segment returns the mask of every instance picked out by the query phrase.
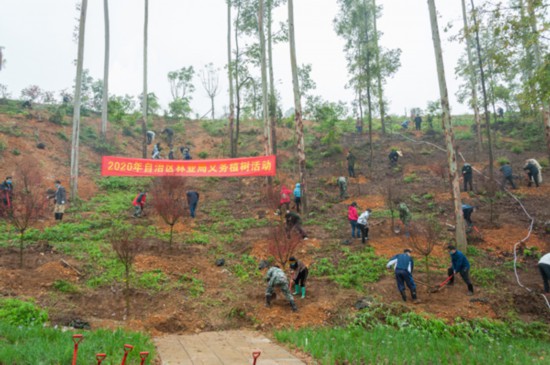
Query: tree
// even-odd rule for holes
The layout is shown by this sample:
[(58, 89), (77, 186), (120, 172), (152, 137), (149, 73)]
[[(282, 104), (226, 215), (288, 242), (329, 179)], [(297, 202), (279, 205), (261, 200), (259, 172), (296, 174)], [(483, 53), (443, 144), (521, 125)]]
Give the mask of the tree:
[(143, 80), (142, 105), (142, 116), (141, 120), (142, 126), (142, 158), (147, 158), (147, 130), (148, 108), (148, 99), (149, 94), (147, 90), (147, 59), (148, 37), (148, 0), (144, 0), (144, 34), (143, 65)]
[(130, 284), (132, 268), (142, 243), (143, 232), (134, 226), (126, 226), (114, 225), (108, 237), (108, 239), (117, 257), (124, 267), (124, 276), (125, 286), (124, 293), (126, 308), (126, 317), (130, 316)]
[(5, 67), (6, 61), (6, 60), (3, 54), (3, 49), (6, 47), (0, 46), (0, 71)]
[(473, 65), (472, 46), (470, 31), (468, 24), (468, 20), (465, 2), (465, 0), (461, 0), (464, 27), (463, 29), (467, 52), (468, 62), (467, 75), (470, 83), (471, 93), (471, 101), (470, 103), (473, 108), (474, 112), (474, 118), (476, 127), (477, 139), (478, 153), (482, 153), (482, 145), (481, 122), (479, 112), (478, 102), (477, 97), (477, 76)]
[(78, 33), (78, 49), (77, 66), (75, 88), (73, 112), (73, 124), (71, 148), (70, 181), (70, 186), (71, 190), (70, 194), (71, 200), (76, 201), (78, 194), (79, 154), (80, 117), (81, 97), (81, 92), (83, 69), (84, 50), (85, 30), (87, 4), (88, 0), (82, 0), (80, 7), (80, 17)]
[(306, 172), (306, 162), (304, 136), (304, 132), (302, 116), (301, 96), (298, 75), (298, 70), (296, 54), (296, 46), (294, 24), (293, 0), (288, 0), (288, 16), (289, 38), (291, 65), (293, 83), (293, 87), (295, 114), (295, 126), (297, 141), (297, 147), (299, 174), (299, 180), (301, 184), (301, 197), (304, 216), (308, 212), (307, 197)]
[(429, 220), (423, 224), (418, 223), (412, 224), (411, 228), (410, 241), (415, 251), (420, 253), (424, 258), (426, 276), (427, 276), (426, 280), (428, 287), (431, 287), (430, 268), (429, 259), (432, 252), (437, 243), (441, 229), (441, 228), (437, 221), (433, 220)]
[(211, 101), (211, 112), (212, 120), (215, 120), (215, 107), (214, 100), (215, 102), (215, 97), (218, 93), (219, 77), (219, 69), (215, 69), (213, 63), (209, 63), (207, 66), (206, 64), (204, 68), (201, 72), (201, 81), (204, 88)]
[(37, 85), (31, 85), (21, 91), (21, 98), (29, 101), (33, 103), (37, 101), (41, 98), (43, 92), (41, 88)]
[(193, 66), (183, 67), (178, 70), (172, 71), (168, 73), (168, 78), (170, 85), (171, 93), (174, 100), (169, 104), (170, 112), (174, 118), (185, 118), (191, 111), (190, 104), (191, 98), (191, 94), (195, 89), (195, 88), (192, 82), (195, 72)]
[(428, 4), (432, 34), (438, 77), (442, 109), (443, 113), (442, 120), (442, 126), (445, 133), (445, 139), (451, 184), (451, 191), (453, 199), (456, 224), (455, 238), (456, 238), (457, 246), (464, 251), (467, 245), (464, 221), (462, 215), (462, 206), (459, 183), (459, 178), (457, 168), (456, 153), (454, 147), (454, 133), (452, 127), (447, 86), (446, 82), (440, 37), (439, 33), (436, 8), (434, 0), (428, 0)]
[(172, 247), (173, 233), (174, 226), (179, 220), (183, 218), (186, 212), (185, 206), (187, 206), (186, 195), (187, 188), (185, 178), (174, 176), (168, 176), (155, 179), (151, 193), (153, 197), (152, 202), (152, 206), (155, 211), (170, 228), (170, 233), (169, 246)]
[(104, 0), (104, 15), (105, 37), (104, 65), (103, 90), (102, 103), (101, 136), (105, 140), (107, 131), (108, 111), (108, 107), (109, 97), (108, 93), (109, 73), (110, 42), (110, 32), (108, 0)]
[(233, 64), (231, 54), (232, 53), (231, 40), (232, 33), (231, 28), (232, 19), (231, 14), (231, 10), (232, 4), (231, 0), (227, 0), (227, 45), (228, 61), (227, 68), (228, 72), (229, 90), (229, 127), (230, 149), (230, 157), (236, 157), (236, 144), (234, 138), (234, 125), (235, 111), (234, 96), (233, 73)]
[(268, 88), (266, 55), (266, 46), (264, 24), (264, 0), (259, 0), (258, 17), (258, 30), (260, 46), (261, 73), (262, 85), (262, 103), (263, 109), (264, 131), (264, 143), (265, 155), (269, 155), (272, 154), (272, 140), (271, 125), (269, 117)]
[(43, 174), (37, 173), (39, 167), (36, 160), (30, 157), (24, 159), (17, 164), (17, 168), (15, 176), (17, 182), (12, 195), (11, 206), (0, 211), (0, 216), (13, 225), (19, 233), (19, 266), (23, 269), (23, 254), (25, 234), (27, 229), (38, 223), (44, 216), (47, 201), (44, 194), (45, 190), (42, 179)]

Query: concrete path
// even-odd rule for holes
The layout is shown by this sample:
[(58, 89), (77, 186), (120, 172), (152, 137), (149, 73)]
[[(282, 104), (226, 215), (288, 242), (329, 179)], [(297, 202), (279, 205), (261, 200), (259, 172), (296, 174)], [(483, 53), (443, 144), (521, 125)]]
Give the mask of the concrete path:
[(251, 331), (224, 331), (222, 332), (206, 332), (194, 335), (169, 335), (155, 338), (154, 340), (163, 365), (244, 365), (253, 363), (252, 352), (259, 349), (262, 353), (255, 364), (259, 365), (305, 365), (305, 363), (296, 358), (287, 351), (259, 333)]

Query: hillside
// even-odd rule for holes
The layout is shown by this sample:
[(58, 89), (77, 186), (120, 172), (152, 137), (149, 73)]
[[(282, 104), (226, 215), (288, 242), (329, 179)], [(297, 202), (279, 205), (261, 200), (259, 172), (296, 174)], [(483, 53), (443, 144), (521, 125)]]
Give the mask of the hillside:
[[(404, 310), (427, 313), (450, 320), (457, 318), (490, 318), (550, 321), (550, 310), (541, 297), (542, 282), (536, 267), (536, 253), (550, 252), (550, 235), (544, 231), (544, 222), (550, 221), (550, 185), (545, 181), (540, 188), (528, 188), (525, 183), (513, 191), (536, 221), (531, 236), (520, 248), (518, 273), (522, 283), (535, 291), (528, 292), (517, 284), (513, 269), (514, 245), (528, 234), (529, 220), (517, 202), (505, 193), (496, 193), (495, 218), (491, 223), (486, 186), (481, 177), (474, 175), (475, 194), (463, 193), (463, 200), (480, 208), (472, 218), (483, 235), (474, 239), (466, 253), (473, 264), (472, 275), (477, 294), (466, 297), (466, 287), (459, 277), (455, 286), (430, 294), (423, 284), (428, 282), (420, 253), (415, 253), (420, 304), (402, 303), (392, 273), (384, 271), (385, 260), (413, 244), (404, 235), (394, 233), (387, 203), (388, 186), (394, 186), (393, 194), (408, 204), (416, 221), (423, 221), (429, 213), (443, 226), (451, 221), (451, 200), (441, 173), (446, 154), (420, 141), (443, 145), (441, 134), (428, 135), (409, 131), (406, 139), (397, 134), (382, 137), (377, 130), (374, 140), (374, 160), (371, 168), (367, 167), (368, 137), (343, 133), (340, 141), (328, 146), (320, 141), (326, 131), (318, 130), (315, 123), (308, 121), (308, 167), (309, 215), (304, 217), (304, 227), (310, 238), (299, 245), (296, 255), (310, 267), (307, 299), (297, 299), (299, 310), (295, 315), (280, 296), (271, 308), (264, 307), (265, 284), (257, 268), (258, 261), (269, 258), (270, 227), (280, 219), (265, 200), (265, 178), (189, 178), (187, 184), (201, 192), (197, 220), (186, 219), (175, 226), (175, 242), (171, 248), (167, 244), (168, 227), (152, 211), (139, 221), (131, 217), (131, 201), (145, 179), (137, 178), (138, 183), (125, 181), (121, 189), (113, 188), (99, 176), (101, 155), (96, 147), (100, 118), (91, 116), (83, 118), (79, 186), (80, 206), (72, 202), (62, 224), (56, 224), (51, 213), (28, 235), (23, 270), (18, 267), (17, 237), (3, 222), (0, 249), (0, 295), (34, 299), (49, 310), (52, 323), (66, 325), (77, 319), (89, 322), (93, 328), (111, 328), (122, 326), (155, 334), (245, 328), (265, 329), (340, 324), (356, 312), (354, 306), (360, 298), (402, 305)], [(4, 111), (0, 116), (0, 141), (4, 147), (0, 155), (3, 175), (13, 175), (16, 188), (18, 183), (16, 165), (26, 155), (39, 161), (41, 174), (53, 187), (53, 180), (60, 179), (68, 189), (71, 125), (51, 123), (47, 111)], [(121, 267), (107, 242), (113, 214), (123, 214), (127, 223), (145, 226), (148, 233), (135, 262), (131, 293), (131, 312), (126, 315)], [(224, 157), (227, 150), (223, 122), (190, 121), (183, 123), (155, 118), (154, 127), (158, 138), (165, 125), (176, 129), (175, 146), (191, 145), (193, 156)], [(298, 179), (292, 129), (285, 124), (278, 128), (278, 174), (274, 183), (293, 187)], [(361, 207), (373, 209), (369, 248), (355, 240), (349, 244), (350, 232), (346, 207), (354, 201)], [(497, 142), (496, 156), (509, 158), (516, 174), (522, 174), (521, 168), (526, 157), (548, 162), (542, 150), (510, 152), (522, 140), (502, 131)], [(133, 126), (128, 134), (120, 125), (109, 129), (109, 150), (121, 156), (140, 157), (139, 127)], [(444, 280), (449, 260), (445, 247), (454, 234), (444, 228), (430, 260), (431, 286)], [(240, 155), (252, 155), (262, 151), (262, 128), (257, 122), (245, 122), (241, 132)], [(335, 177), (347, 173), (345, 154), (350, 147), (358, 158), (356, 169), (359, 177), (350, 179), (347, 200), (339, 200)], [(473, 139), (459, 139), (460, 150), (476, 169), (487, 173), (486, 160), (475, 158)], [(400, 148), (404, 154), (397, 169), (388, 168), (387, 155), (391, 146)], [(217, 267), (214, 262), (220, 257), (226, 260), (225, 266)], [(465, 134), (470, 129), (465, 125), (456, 128)], [(38, 142), (46, 143), (45, 149), (36, 148)], [(67, 261), (74, 269), (62, 265), (61, 259)]]

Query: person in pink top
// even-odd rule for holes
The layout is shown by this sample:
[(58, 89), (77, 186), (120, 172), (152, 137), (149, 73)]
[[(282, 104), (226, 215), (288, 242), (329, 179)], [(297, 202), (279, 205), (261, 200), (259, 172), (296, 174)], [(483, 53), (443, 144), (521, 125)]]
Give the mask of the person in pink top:
[(355, 232), (357, 231), (357, 238), (361, 238), (361, 233), (358, 226), (357, 225), (358, 214), (357, 209), (357, 204), (356, 202), (352, 202), (352, 203), (348, 208), (348, 219), (351, 225), (352, 234), (352, 238), (356, 238)]
[(279, 207), (278, 214), (282, 214), (280, 213), (283, 212), (282, 207), (286, 205), (286, 209), (284, 211), (290, 210), (290, 204), (292, 191), (288, 189), (285, 185), (282, 185), (280, 195), (280, 202)]

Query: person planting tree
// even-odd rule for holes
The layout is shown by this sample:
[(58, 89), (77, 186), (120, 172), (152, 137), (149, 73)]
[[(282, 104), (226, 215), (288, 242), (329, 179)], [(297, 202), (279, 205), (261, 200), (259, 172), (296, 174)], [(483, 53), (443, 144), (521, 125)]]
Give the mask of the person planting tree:
[(292, 230), (296, 230), (303, 240), (307, 240), (308, 238), (306, 233), (303, 229), (301, 225), (302, 225), (302, 220), (300, 216), (296, 213), (289, 210), (286, 211), (285, 220), (285, 227), (288, 240), (289, 238), (290, 240), (290, 235)]
[(474, 289), (469, 277), (470, 265), (469, 261), (466, 257), (461, 251), (457, 250), (455, 246), (449, 245), (447, 248), (450, 254), (452, 265), (448, 270), (448, 276), (451, 278), (448, 285), (454, 285), (454, 278), (458, 272), (462, 278), (467, 285), (468, 291), (468, 295), (474, 295)]
[(396, 281), (398, 289), (402, 297), (403, 301), (407, 300), (405, 289), (405, 285), (408, 287), (411, 293), (412, 301), (417, 302), (416, 286), (412, 275), (414, 267), (414, 261), (411, 256), (412, 250), (410, 249), (406, 249), (400, 254), (394, 255), (388, 262), (386, 266), (389, 270), (393, 266), (394, 268)]
[(137, 218), (142, 216), (143, 211), (144, 207), (146, 201), (147, 193), (145, 190), (137, 195), (133, 201), (133, 206), (135, 207), (135, 211), (133, 216)]
[(306, 294), (306, 282), (308, 275), (308, 269), (306, 265), (292, 256), (289, 260), (290, 264), (290, 268), (292, 269), (293, 273), (293, 281), (295, 286), (295, 290), (293, 295), (299, 295), (301, 292), (301, 298), (304, 299)]
[(357, 222), (357, 226), (359, 229), (361, 233), (362, 242), (364, 245), (368, 239), (369, 241), (368, 233), (369, 235), (368, 218), (369, 218), (372, 211), (371, 209), (367, 209), (358, 217)]
[(265, 303), (266, 307), (270, 307), (272, 299), (276, 297), (275, 290), (277, 287), (281, 290), (287, 300), (288, 300), (293, 312), (295, 312), (298, 310), (293, 297), (289, 289), (289, 283), (287, 278), (283, 270), (278, 267), (277, 265), (269, 267), (269, 263), (267, 266), (260, 265), (259, 269), (261, 270), (268, 267), (268, 270), (265, 279), (267, 283), (267, 286), (265, 294), (266, 301)]

